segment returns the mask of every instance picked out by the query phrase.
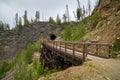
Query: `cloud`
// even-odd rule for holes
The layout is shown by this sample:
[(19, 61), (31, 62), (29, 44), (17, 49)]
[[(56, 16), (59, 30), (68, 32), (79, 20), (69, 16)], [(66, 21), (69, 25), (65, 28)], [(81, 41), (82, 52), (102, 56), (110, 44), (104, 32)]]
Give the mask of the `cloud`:
[[(24, 10), (27, 10), (28, 12), (28, 16), (30, 20), (31, 17), (34, 18), (35, 12), (37, 10), (39, 10), (41, 15), (41, 19), (46, 19), (44, 18), (48, 19), (51, 15), (54, 18), (56, 18), (56, 15), (59, 14), (62, 19), (62, 16), (65, 12), (66, 8), (66, 4), (68, 4), (71, 18), (72, 20), (74, 19), (73, 12), (74, 11), (76, 10), (77, 4), (77, 0), (0, 0), (0, 20), (1, 20), (8, 23), (13, 27), (15, 25), (13, 25), (15, 13), (17, 13), (20, 15), (18, 16), (23, 16), (24, 12)], [(81, 4), (82, 7), (84, 5), (87, 6), (87, 1), (89, 0), (80, 0)], [(96, 0), (91, 0), (92, 7), (92, 9), (95, 4)]]

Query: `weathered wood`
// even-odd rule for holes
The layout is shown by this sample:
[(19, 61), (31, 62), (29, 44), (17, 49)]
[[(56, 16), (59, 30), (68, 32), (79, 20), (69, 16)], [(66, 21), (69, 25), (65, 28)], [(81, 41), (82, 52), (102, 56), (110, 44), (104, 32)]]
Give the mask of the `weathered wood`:
[[(77, 42), (72, 42), (58, 41), (54, 41), (44, 40), (42, 44), (43, 46), (43, 50), (41, 52), (41, 58), (40, 56), (41, 60), (40, 58), (42, 64), (44, 65), (42, 66), (51, 66), (52, 64), (52, 67), (55, 67), (59, 65), (64, 66), (68, 64), (65, 64), (65, 61), (70, 62), (70, 64), (78, 65), (82, 62), (80, 61), (85, 61), (87, 56), (87, 54), (91, 52), (92, 49), (95, 52), (92, 54), (96, 54), (99, 55), (101, 51), (106, 50), (106, 49), (103, 48), (105, 47), (107, 47), (108, 51), (108, 53), (109, 55), (107, 56), (111, 57), (113, 48), (113, 45), (109, 43), (89, 43), (79, 42), (81, 43)], [(100, 50), (102, 48), (104, 49)]]

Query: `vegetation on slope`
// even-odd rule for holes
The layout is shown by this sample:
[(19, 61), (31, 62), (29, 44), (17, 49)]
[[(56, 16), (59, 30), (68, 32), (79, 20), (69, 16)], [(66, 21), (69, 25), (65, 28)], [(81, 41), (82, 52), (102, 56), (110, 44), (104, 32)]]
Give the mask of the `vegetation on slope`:
[(114, 49), (113, 47), (114, 51), (119, 52), (120, 50), (120, 36), (115, 40), (114, 45)]
[(88, 29), (88, 31), (95, 28), (99, 21), (101, 17), (101, 14), (98, 12), (95, 13), (91, 16), (89, 16), (85, 18), (80, 22), (82, 23), (77, 23), (79, 24), (73, 27), (66, 26), (61, 36), (61, 38), (65, 41), (83, 41), (82, 37), (83, 39), (83, 37), (86, 33), (86, 29), (91, 27), (91, 29)]
[(65, 41), (81, 41), (83, 36), (84, 36), (84, 35), (86, 31), (85, 29), (85, 25), (79, 25), (72, 27), (66, 26), (63, 33), (62, 32), (61, 38)]
[[(7, 71), (8, 71), (13, 68), (17, 68), (14, 70), (15, 72), (14, 80), (18, 79), (22, 80), (26, 79), (26, 77), (30, 76), (30, 74), (34, 73), (32, 72), (33, 73), (28, 74), (30, 71), (29, 70), (25, 71), (29, 65), (30, 63), (31, 65), (33, 61), (32, 58), (33, 60), (32, 56), (33, 58), (33, 53), (36, 51), (40, 51), (41, 49), (41, 42), (40, 39), (37, 43), (28, 45), (27, 49), (23, 51), (22, 51), (16, 56), (15, 60), (9, 63), (5, 62), (1, 62), (2, 64), (0, 68), (0, 79), (4, 77)], [(39, 67), (40, 68), (41, 68), (40, 65), (39, 61), (35, 60), (34, 65), (34, 66), (38, 66), (37, 67), (36, 69), (35, 67), (36, 71), (33, 71), (37, 73), (36, 74), (36, 75), (41, 74), (36, 72)], [(32, 65), (31, 67), (33, 67)], [(19, 75), (18, 73), (19, 71)]]

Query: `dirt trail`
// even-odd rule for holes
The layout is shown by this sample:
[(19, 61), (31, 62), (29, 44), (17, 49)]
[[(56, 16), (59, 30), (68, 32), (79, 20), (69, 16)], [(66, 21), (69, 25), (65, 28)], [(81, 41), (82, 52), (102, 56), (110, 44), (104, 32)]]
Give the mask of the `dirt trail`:
[(107, 59), (93, 56), (89, 55), (88, 54), (88, 58), (98, 67), (102, 70), (104, 71), (102, 72), (104, 72), (106, 76), (108, 76), (110, 80), (120, 80), (120, 60), (118, 59)]

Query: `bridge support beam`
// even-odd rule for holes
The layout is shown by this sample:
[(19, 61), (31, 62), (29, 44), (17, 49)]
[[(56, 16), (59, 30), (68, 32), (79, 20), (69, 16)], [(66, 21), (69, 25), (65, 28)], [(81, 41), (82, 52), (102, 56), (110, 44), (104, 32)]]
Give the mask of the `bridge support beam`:
[(51, 69), (55, 68), (59, 68), (59, 67), (63, 69), (67, 68), (73, 65), (72, 64), (72, 63), (68, 61), (67, 61), (62, 57), (58, 55), (56, 54), (58, 53), (53, 52), (53, 51), (48, 49), (44, 46), (43, 46), (40, 57), (40, 61), (43, 68), (45, 69), (45, 67), (47, 67)]

